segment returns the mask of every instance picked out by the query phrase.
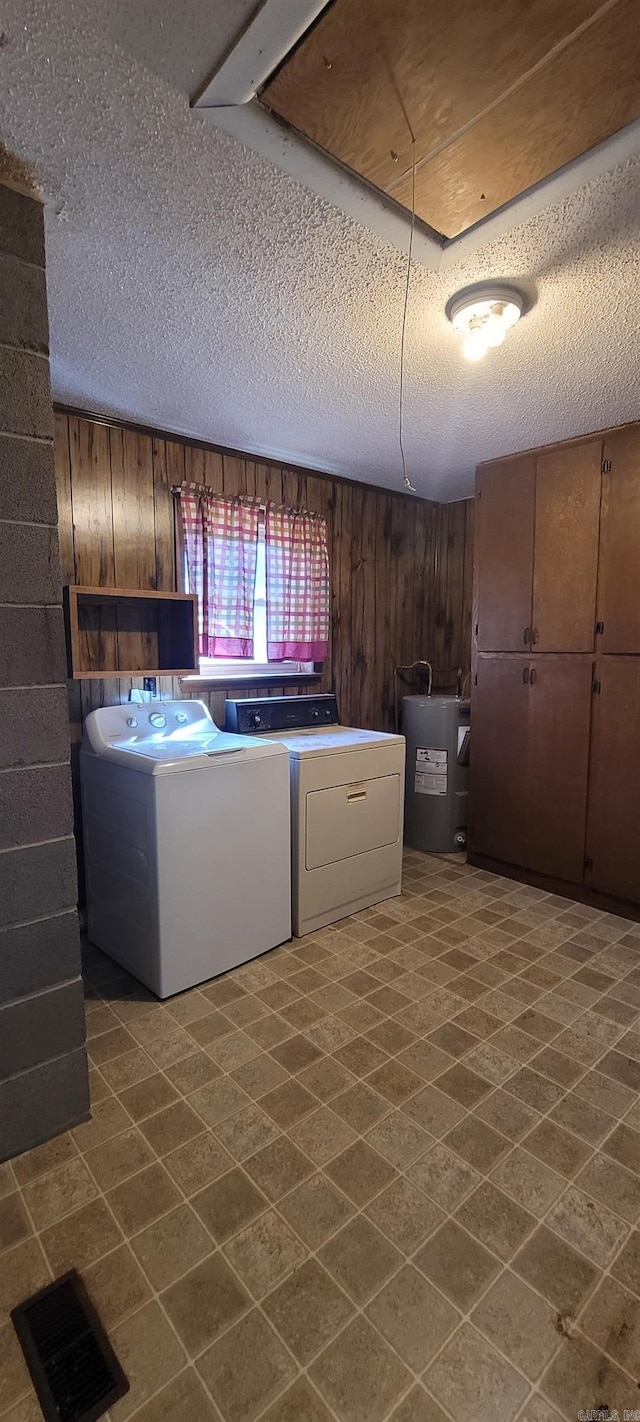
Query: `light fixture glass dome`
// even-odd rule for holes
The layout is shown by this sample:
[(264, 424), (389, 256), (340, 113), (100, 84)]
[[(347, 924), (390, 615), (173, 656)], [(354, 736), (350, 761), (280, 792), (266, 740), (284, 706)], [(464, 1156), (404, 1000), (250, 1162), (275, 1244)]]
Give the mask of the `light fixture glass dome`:
[(520, 318), (524, 307), (524, 297), (517, 289), (501, 283), (486, 283), (457, 293), (447, 302), (446, 313), (455, 330), (466, 337), (462, 349), (466, 358), (475, 361), (481, 358), (489, 348), (497, 347), (504, 342), (507, 332)]

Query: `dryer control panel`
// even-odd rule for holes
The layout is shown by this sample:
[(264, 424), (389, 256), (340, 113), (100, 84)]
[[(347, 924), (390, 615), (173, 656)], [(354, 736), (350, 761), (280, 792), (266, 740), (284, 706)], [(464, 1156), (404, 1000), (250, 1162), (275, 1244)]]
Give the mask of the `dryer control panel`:
[(267, 734), (282, 731), (339, 725), (337, 698), (333, 693), (303, 696), (289, 696), (237, 699), (227, 700), (225, 708), (225, 731), (243, 734)]

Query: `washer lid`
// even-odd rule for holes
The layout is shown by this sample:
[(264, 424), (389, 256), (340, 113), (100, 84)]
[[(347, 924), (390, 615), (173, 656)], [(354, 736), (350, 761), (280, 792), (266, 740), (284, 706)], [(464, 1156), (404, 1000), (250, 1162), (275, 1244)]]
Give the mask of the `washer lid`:
[(99, 708), (87, 716), (84, 729), (83, 752), (151, 774), (212, 768), (230, 759), (254, 759), (285, 752), (285, 748), (268, 741), (221, 732), (213, 721), (207, 708), (201, 702), (191, 700), (123, 705)]

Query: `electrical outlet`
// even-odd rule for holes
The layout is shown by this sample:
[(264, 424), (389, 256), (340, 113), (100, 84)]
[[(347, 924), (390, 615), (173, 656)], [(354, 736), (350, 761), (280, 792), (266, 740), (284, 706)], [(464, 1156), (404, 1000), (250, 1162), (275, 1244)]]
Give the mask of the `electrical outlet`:
[(144, 677), (143, 682), (143, 689), (155, 697), (157, 694), (157, 681), (156, 677)]

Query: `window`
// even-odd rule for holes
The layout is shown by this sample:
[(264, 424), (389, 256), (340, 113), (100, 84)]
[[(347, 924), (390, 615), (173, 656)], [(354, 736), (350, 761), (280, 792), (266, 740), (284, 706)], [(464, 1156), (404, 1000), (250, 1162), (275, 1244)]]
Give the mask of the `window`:
[[(200, 676), (207, 676), (252, 682), (259, 676), (280, 677), (290, 680), (292, 675), (314, 673), (314, 663), (297, 661), (268, 662), (267, 649), (266, 553), (264, 515), (259, 520), (253, 612), (253, 627), (254, 655), (252, 659), (240, 658), (200, 657)], [(184, 590), (190, 592), (186, 554), (183, 559)]]

